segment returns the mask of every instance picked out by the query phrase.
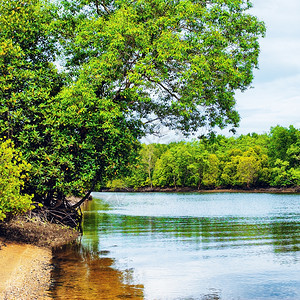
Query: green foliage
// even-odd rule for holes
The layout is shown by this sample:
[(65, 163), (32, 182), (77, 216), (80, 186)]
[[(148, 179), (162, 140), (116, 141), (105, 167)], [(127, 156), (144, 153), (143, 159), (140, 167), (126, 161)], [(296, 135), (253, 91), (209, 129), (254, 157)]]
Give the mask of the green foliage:
[(20, 214), (29, 210), (32, 208), (31, 202), (32, 196), (26, 195), (27, 194), (22, 195), (21, 193), (25, 182), (28, 178), (28, 173), (30, 166), (22, 157), (21, 153), (15, 149), (13, 143), (9, 140), (4, 141), (0, 139), (0, 221), (1, 221), (10, 216)]
[(294, 169), (296, 168), (290, 168), (289, 163), (288, 161), (283, 161), (279, 159), (277, 159), (272, 169), (271, 180), (270, 184), (273, 186), (278, 186), (276, 187), (284, 186), (282, 187), (291, 186), (299, 186), (300, 184), (300, 168)]
[(248, 188), (251, 186), (255, 185), (260, 178), (261, 183), (264, 183), (265, 177), (266, 167), (268, 163), (268, 159), (266, 155), (264, 155), (262, 150), (260, 146), (254, 146), (253, 148), (251, 147), (247, 148), (247, 150), (243, 152), (238, 149), (233, 149), (229, 152), (228, 156), (228, 160), (225, 164), (221, 177), (222, 179), (222, 183), (227, 186), (244, 186)]
[[(240, 118), (234, 108), (235, 104), (234, 94), (236, 90), (244, 90), (248, 88), (253, 78), (252, 71), (257, 65), (259, 50), (258, 38), (264, 35), (265, 25), (246, 12), (251, 6), (250, 1), (222, 1), (216, 0), (208, 2), (202, 1), (174, 1), (158, 0), (132, 1), (118, 0), (106, 2), (107, 1), (63, 1), (57, 28), (63, 28), (61, 36), (69, 69), (81, 78), (93, 85), (100, 97), (108, 97), (120, 105), (126, 115), (136, 121), (143, 120), (159, 119), (161, 123), (171, 128), (181, 129), (186, 134), (205, 125), (222, 127), (229, 125), (237, 126)], [(150, 123), (143, 122), (149, 130)]]
[[(278, 159), (285, 161), (287, 157), (287, 151), (289, 150), (290, 151), (289, 156), (293, 156), (291, 155), (291, 151), (297, 151), (297, 148), (299, 153), (300, 135), (300, 130), (295, 129), (292, 125), (288, 128), (278, 126), (271, 128), (270, 137), (269, 155), (272, 161), (274, 162)], [(288, 149), (292, 147), (290, 150)], [(291, 161), (288, 162), (291, 163)]]
[(271, 180), (270, 184), (273, 186), (290, 186), (299, 185), (300, 179), (300, 130), (290, 126), (287, 128), (279, 126), (271, 128), (270, 137), (270, 142), (269, 149), (268, 153), (270, 158), (272, 168), (271, 171)]
[(26, 2), (16, 0), (12, 1), (0, 0), (0, 108), (0, 136), (7, 136), (13, 139), (16, 146), (20, 148), (26, 159), (31, 164), (30, 177), (24, 187), (27, 192), (34, 195), (36, 201), (49, 205), (55, 205), (55, 200), (64, 198), (67, 194), (82, 195), (98, 181), (106, 180), (126, 171), (128, 165), (134, 161), (136, 152), (139, 147), (137, 138), (140, 134), (139, 126), (131, 120), (127, 120), (120, 105), (112, 101), (110, 97), (99, 96), (98, 91), (93, 82), (86, 81), (83, 73), (82, 78), (73, 83), (71, 77), (57, 71), (52, 63), (58, 50), (57, 37), (54, 24), (58, 19), (57, 8), (46, 1), (31, 0)]
[(166, 186), (175, 186), (176, 188), (177, 177), (176, 179), (176, 174), (174, 168), (175, 159), (170, 149), (168, 149), (157, 162), (155, 170), (153, 177), (154, 185), (163, 187)]
[[(279, 187), (299, 186), (300, 180), (300, 161), (299, 157), (300, 151), (299, 130), (291, 126), (288, 129), (283, 127), (277, 126), (274, 132), (274, 128), (271, 129), (270, 135), (265, 134), (259, 135), (254, 133), (240, 136), (236, 138), (231, 137), (227, 138), (223, 136), (212, 136), (210, 139), (202, 137), (200, 141), (172, 143), (168, 145), (151, 144), (149, 145), (142, 145), (142, 149), (139, 154), (138, 163), (136, 167), (131, 169), (132, 172), (130, 177), (126, 178), (126, 186), (138, 188), (144, 186), (151, 186), (148, 173), (150, 166), (153, 185), (159, 187), (196, 187), (199, 189), (226, 187), (230, 188), (234, 187), (245, 188), (274, 186)], [(284, 154), (285, 160), (277, 159), (273, 162), (274, 158), (282, 155), (282, 147), (277, 148), (273, 146), (285, 141), (278, 138), (278, 134), (273, 134), (276, 130), (277, 133), (292, 134), (291, 142), (285, 146)], [(273, 157), (268, 156), (273, 152)]]
[(283, 161), (279, 159), (277, 159), (272, 170), (272, 178), (271, 185), (276, 186), (287, 186), (291, 185), (292, 181), (291, 183), (288, 172), (289, 163), (287, 161)]
[(219, 186), (220, 166), (220, 161), (216, 154), (209, 154), (207, 158), (207, 167), (206, 171), (203, 176), (203, 182), (202, 180), (203, 186), (212, 188), (217, 187)]
[[(258, 63), (259, 46), (258, 41), (265, 31), (264, 24), (246, 12), (251, 6), (250, 1), (174, 1), (158, 0), (132, 1), (118, 0), (112, 1), (66, 0), (57, 1), (39, 0), (0, 0), (0, 137), (8, 136), (31, 165), (29, 180), (24, 185), (24, 190), (49, 207), (69, 194), (82, 195), (95, 184), (118, 178), (132, 168), (134, 175), (124, 179), (125, 185), (136, 186), (155, 184), (181, 186), (210, 186), (221, 182), (216, 168), (223, 165), (223, 156), (216, 153), (217, 158), (208, 146), (181, 143), (166, 148), (158, 145), (142, 146), (141, 157), (137, 162), (136, 155), (140, 148), (138, 138), (154, 130), (154, 120), (171, 128), (178, 129), (187, 134), (203, 126), (223, 128), (228, 125), (237, 126), (240, 118), (235, 110), (234, 91), (248, 89), (253, 77), (252, 72)], [(219, 138), (225, 150), (236, 141)], [(290, 148), (291, 156), (297, 157), (297, 150)], [(58, 62), (65, 64), (57, 69)]]
[(140, 153), (141, 159), (141, 164), (147, 172), (147, 180), (149, 183), (152, 188), (153, 183), (152, 182), (153, 171), (157, 160), (157, 155), (158, 149), (152, 144), (148, 145), (143, 145)]
[(162, 152), (163, 145), (151, 144), (148, 145), (142, 144), (137, 161), (133, 167), (130, 176), (126, 177), (125, 181), (127, 186), (136, 188), (137, 187), (148, 186), (153, 187), (153, 173), (155, 165), (157, 160), (160, 156)]
[(197, 147), (193, 147), (191, 143), (177, 143), (179, 144), (174, 144), (164, 153), (161, 156), (157, 161), (153, 175), (153, 184), (156, 186), (199, 186), (205, 162), (202, 153), (202, 149)]
[(118, 189), (122, 189), (126, 188), (126, 184), (125, 184), (124, 180), (120, 179), (115, 179), (110, 181), (109, 181), (106, 186), (110, 189), (114, 191), (114, 190)]
[(106, 179), (117, 177), (120, 173), (124, 173), (129, 163), (134, 161), (136, 150), (139, 146), (135, 134), (129, 130), (130, 124), (126, 121), (120, 111), (118, 106), (108, 99), (98, 99), (93, 89), (80, 81), (62, 90), (49, 104), (45, 111), (45, 117), (40, 127), (44, 126), (44, 132), (46, 140), (42, 139), (40, 144), (36, 143), (36, 150), (30, 145), (30, 156), (36, 176), (32, 177), (32, 186), (38, 194), (50, 199), (55, 195), (81, 195), (90, 188), (93, 183), (104, 175)]
[(52, 33), (50, 25), (55, 15), (55, 9), (46, 2), (32, 0), (24, 2), (16, 0), (12, 1), (0, 0), (0, 73), (0, 136), (6, 136), (12, 139), (17, 147), (20, 148), (26, 160), (33, 166), (30, 171), (30, 181), (26, 182), (25, 188), (30, 194), (34, 193), (36, 198), (40, 191), (34, 184), (38, 182), (44, 182), (43, 177), (39, 173), (39, 167), (43, 165), (43, 160), (38, 161), (39, 157), (37, 153), (41, 156), (44, 152), (44, 146), (50, 138), (44, 125), (44, 121), (47, 113), (45, 109), (49, 104), (50, 99), (57, 94), (63, 81), (52, 63), (55, 55), (55, 39)]
[(33, 0), (24, 2), (15, 0), (11, 1), (0, 0), (0, 26), (1, 30), (0, 39), (0, 117), (0, 135), (13, 138), (18, 147), (23, 141), (16, 137), (22, 132), (31, 132), (26, 138), (30, 140), (39, 138), (38, 127), (39, 122), (42, 115), (42, 109), (49, 98), (59, 87), (59, 83), (60, 79), (55, 69), (51, 63), (54, 58), (54, 45), (55, 41), (49, 29), (50, 24), (54, 13), (48, 5), (41, 6), (39, 1)]

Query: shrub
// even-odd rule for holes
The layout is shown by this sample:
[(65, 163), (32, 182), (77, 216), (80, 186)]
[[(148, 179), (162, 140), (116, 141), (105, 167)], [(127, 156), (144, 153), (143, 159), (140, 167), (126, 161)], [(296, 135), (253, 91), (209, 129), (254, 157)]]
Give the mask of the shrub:
[(0, 139), (0, 221), (3, 221), (4, 219), (14, 215), (20, 214), (29, 210), (33, 208), (31, 200), (33, 196), (27, 195), (22, 195), (21, 192), (22, 188), (27, 177), (27, 172), (30, 168), (30, 165), (23, 159), (21, 154), (18, 150), (14, 148), (14, 144), (9, 140), (4, 141)]
[(112, 190), (121, 189), (127, 188), (126, 187), (126, 186), (125, 182), (121, 179), (115, 179), (113, 180), (108, 182), (106, 186)]

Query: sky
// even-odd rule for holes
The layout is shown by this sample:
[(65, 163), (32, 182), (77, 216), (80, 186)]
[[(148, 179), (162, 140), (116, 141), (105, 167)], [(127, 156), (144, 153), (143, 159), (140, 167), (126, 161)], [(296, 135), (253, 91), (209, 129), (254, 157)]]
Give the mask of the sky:
[[(260, 40), (260, 44), (261, 50), (259, 60), (259, 69), (254, 71), (254, 80), (251, 88), (243, 93), (236, 92), (237, 110), (242, 118), (236, 135), (245, 134), (255, 132), (260, 134), (269, 132), (270, 128), (274, 126), (279, 125), (286, 127), (293, 124), (296, 128), (300, 128), (300, 0), (252, 0), (253, 8), (248, 12), (265, 22), (266, 28), (266, 36)], [(171, 141), (185, 139), (180, 133), (176, 134), (171, 132), (166, 129), (163, 129), (160, 137), (154, 136), (146, 137), (143, 142), (167, 143)], [(219, 133), (229, 136), (228, 129), (217, 133)]]
[(243, 134), (251, 132), (263, 133), (268, 132), (271, 126), (281, 125), (286, 127), (290, 125), (300, 128), (300, 0), (252, 0), (253, 6), (250, 12), (261, 20), (265, 22), (267, 30), (265, 38), (260, 41), (261, 49), (259, 61), (259, 70), (255, 70), (254, 75), (253, 87), (245, 92), (236, 94), (237, 105), (237, 109), (241, 116), (240, 126), (236, 133)]

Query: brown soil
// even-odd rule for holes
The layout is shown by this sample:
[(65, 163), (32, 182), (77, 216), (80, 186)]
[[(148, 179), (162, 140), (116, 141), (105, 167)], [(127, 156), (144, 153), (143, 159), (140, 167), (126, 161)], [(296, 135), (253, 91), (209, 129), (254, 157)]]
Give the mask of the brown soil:
[(50, 285), (50, 273), (52, 268), (50, 262), (52, 257), (51, 248), (65, 244), (74, 240), (78, 237), (79, 233), (72, 229), (54, 224), (44, 222), (38, 218), (31, 219), (27, 217), (18, 217), (6, 223), (0, 223), (0, 299), (6, 300), (15, 299), (29, 300), (36, 299), (51, 299), (46, 295)]
[(0, 223), (0, 237), (4, 237), (6, 241), (12, 241), (30, 244), (42, 247), (50, 248), (63, 245), (68, 243), (76, 239), (80, 235), (76, 230), (61, 226), (57, 224), (52, 224), (48, 222), (43, 221), (37, 217), (33, 218), (25, 217), (19, 217), (11, 220), (10, 222)]

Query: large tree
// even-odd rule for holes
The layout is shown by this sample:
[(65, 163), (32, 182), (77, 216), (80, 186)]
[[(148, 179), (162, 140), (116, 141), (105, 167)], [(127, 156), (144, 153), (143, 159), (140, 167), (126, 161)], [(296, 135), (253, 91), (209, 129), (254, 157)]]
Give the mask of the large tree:
[[(130, 120), (126, 120), (124, 115), (119, 106), (108, 98), (100, 99), (96, 96), (93, 88), (85, 82), (78, 80), (72, 84), (72, 78), (62, 72), (58, 72), (55, 62), (60, 51), (55, 23), (59, 16), (56, 7), (47, 1), (31, 0), (25, 2), (18, 0), (10, 1), (0, 0), (0, 136), (4, 139), (12, 139), (25, 158), (31, 165), (29, 180), (22, 187), (23, 191), (34, 195), (34, 201), (41, 202), (44, 206), (46, 215), (51, 219), (55, 217), (70, 225), (76, 225), (78, 216), (65, 200), (66, 195), (74, 195), (83, 196), (90, 192), (95, 183), (101, 180), (102, 176), (112, 177), (125, 170), (128, 165), (135, 157), (135, 153), (138, 146), (137, 138), (140, 130)], [(59, 208), (67, 209), (72, 218), (66, 218), (65, 212), (58, 213)], [(6, 202), (0, 207), (8, 206), (11, 202)], [(8, 192), (5, 199), (11, 198)]]
[[(252, 71), (258, 64), (259, 45), (258, 40), (264, 33), (264, 24), (246, 12), (252, 6), (249, 0), (178, 1), (158, 0), (131, 1), (119, 0), (113, 1), (65, 0), (49, 2), (45, 0), (14, 1), (0, 0), (0, 136), (11, 138), (24, 154), (24, 158), (32, 165), (30, 180), (26, 186), (28, 192), (33, 193), (36, 199), (48, 206), (56, 207), (69, 194), (83, 194), (104, 176), (110, 178), (125, 170), (129, 163), (133, 161), (138, 147), (138, 138), (153, 130), (154, 120), (172, 129), (178, 129), (187, 134), (203, 126), (222, 128), (227, 125), (238, 126), (239, 116), (235, 109), (234, 91), (248, 89), (253, 78)], [(56, 65), (60, 62), (61, 66), (58, 71)]]
[[(34, 193), (36, 198), (42, 201), (44, 195), (34, 183), (43, 181), (43, 177), (47, 174), (39, 174), (38, 169), (44, 165), (43, 155), (45, 155), (43, 147), (50, 142), (45, 126), (46, 109), (51, 101), (59, 92), (64, 82), (63, 78), (57, 71), (53, 63), (57, 52), (55, 39), (51, 32), (51, 23), (56, 13), (55, 7), (46, 2), (35, 0), (24, 1), (14, 0), (10, 1), (0, 0), (0, 122), (0, 137), (5, 139), (10, 138), (14, 141), (15, 146), (21, 149), (25, 159), (32, 164), (30, 182), (25, 187), (30, 194)], [(42, 190), (47, 191), (46, 186)]]
[(128, 118), (135, 119), (141, 126), (150, 125), (152, 120), (156, 120), (172, 129), (178, 129), (187, 134), (204, 126), (212, 128), (216, 126), (223, 128), (227, 125), (238, 126), (239, 116), (235, 109), (235, 90), (244, 91), (249, 87), (253, 78), (253, 70), (258, 64), (259, 45), (258, 40), (265, 32), (264, 24), (246, 11), (252, 6), (250, 0), (213, 0), (209, 1), (197, 0), (158, 0), (130, 1), (124, 0), (106, 1), (73, 0), (61, 2), (66, 6), (61, 12), (61, 21), (59, 27), (64, 29), (61, 40), (66, 51), (67, 67), (93, 87), (99, 99), (110, 98), (121, 107)]

